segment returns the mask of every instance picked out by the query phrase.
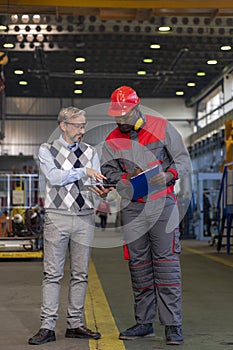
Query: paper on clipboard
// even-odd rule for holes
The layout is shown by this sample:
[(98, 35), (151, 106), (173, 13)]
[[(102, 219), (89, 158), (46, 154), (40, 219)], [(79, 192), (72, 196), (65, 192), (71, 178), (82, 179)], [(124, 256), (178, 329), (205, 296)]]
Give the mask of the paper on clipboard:
[(154, 185), (149, 183), (150, 178), (159, 173), (160, 171), (160, 165), (158, 164), (150, 168), (131, 178), (130, 181), (131, 184), (133, 189), (133, 200), (136, 200), (147, 195), (149, 193), (153, 191), (157, 188), (158, 188), (158, 185)]

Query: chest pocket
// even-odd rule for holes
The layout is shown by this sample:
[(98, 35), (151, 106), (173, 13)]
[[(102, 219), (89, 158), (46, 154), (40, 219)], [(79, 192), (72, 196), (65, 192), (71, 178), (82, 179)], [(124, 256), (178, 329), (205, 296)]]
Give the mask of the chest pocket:
[(163, 164), (165, 159), (166, 157), (167, 159), (166, 150), (161, 142), (155, 142), (157, 143), (152, 143), (145, 146), (144, 145), (145, 151), (145, 162), (147, 163), (147, 167), (152, 166), (159, 163), (159, 164)]

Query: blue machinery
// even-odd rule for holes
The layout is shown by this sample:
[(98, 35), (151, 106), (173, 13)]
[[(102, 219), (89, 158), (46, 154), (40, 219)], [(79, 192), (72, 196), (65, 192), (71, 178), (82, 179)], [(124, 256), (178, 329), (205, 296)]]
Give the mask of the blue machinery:
[[(196, 228), (196, 238), (199, 240), (205, 240), (209, 241), (211, 238), (211, 236), (205, 236), (204, 231), (204, 226), (205, 228), (204, 221), (204, 209), (203, 194), (207, 189), (209, 193), (210, 191), (210, 196), (212, 200), (212, 217), (213, 215), (213, 205), (214, 203), (217, 207), (217, 201), (219, 193), (220, 184), (222, 176), (222, 173), (198, 173), (196, 177), (196, 181), (195, 185), (197, 190), (197, 216), (198, 216)], [(213, 231), (214, 227), (212, 224), (212, 229)], [(217, 232), (217, 228), (216, 226), (216, 230)], [(216, 225), (217, 227), (217, 222)]]
[(226, 246), (227, 252), (229, 254), (232, 246), (233, 246), (232, 240), (233, 236), (233, 169), (233, 162), (224, 165), (224, 169), (222, 177), (220, 190), (217, 207), (218, 209), (218, 237), (217, 250), (219, 253), (223, 246)]

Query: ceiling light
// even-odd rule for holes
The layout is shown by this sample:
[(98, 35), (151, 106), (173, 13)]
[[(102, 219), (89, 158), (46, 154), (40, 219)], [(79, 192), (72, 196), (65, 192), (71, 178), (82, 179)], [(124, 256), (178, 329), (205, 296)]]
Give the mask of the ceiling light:
[(42, 42), (43, 42), (44, 38), (44, 35), (40, 33), (40, 35), (39, 33), (36, 37), (37, 41)]
[(24, 73), (24, 71), (22, 70), (17, 69), (19, 70), (14, 70), (14, 74), (19, 75), (25, 74)]
[(206, 75), (206, 73), (202, 71), (200, 71), (196, 73), (197, 76), (202, 77)]
[(150, 47), (152, 49), (160, 49), (161, 46), (158, 44), (151, 44)]
[(215, 65), (219, 62), (216, 60), (208, 60), (206, 63), (209, 65)]
[(169, 26), (161, 25), (163, 26), (158, 27), (158, 31), (161, 32), (167, 32), (171, 31), (171, 27)]
[(38, 24), (39, 23), (40, 23), (41, 18), (39, 14), (37, 14), (33, 15), (33, 19), (32, 17), (34, 23)]
[(23, 23), (28, 23), (29, 21), (29, 15), (25, 14), (24, 15), (23, 14), (21, 18), (22, 22)]
[(145, 75), (148, 73), (146, 71), (140, 70), (138, 72), (137, 70), (137, 75)]
[(0, 25), (0, 29), (1, 31), (5, 31), (7, 28), (7, 26), (5, 25)]
[(179, 96), (180, 96), (184, 95), (184, 91), (176, 91), (176, 95)]
[(83, 70), (78, 69), (73, 72), (76, 74), (84, 74), (84, 70)]
[(75, 61), (78, 62), (85, 62), (86, 60), (86, 58), (82, 57), (79, 57), (75, 58)]
[(7, 49), (14, 48), (14, 44), (13, 43), (9, 43), (8, 41), (8, 43), (4, 43), (3, 46), (5, 48), (9, 48)]
[(160, 19), (160, 23), (158, 27), (157, 26), (157, 31), (164, 33), (171, 31), (172, 28), (168, 25), (167, 24), (166, 18), (165, 17), (161, 17)]
[(233, 48), (229, 45), (224, 45), (223, 47), (222, 45), (220, 49), (223, 51), (228, 51), (232, 49)]
[(21, 42), (25, 39), (24, 38), (23, 34), (18, 34), (17, 37), (18, 42)]
[(76, 94), (82, 94), (83, 92), (83, 90), (79, 89), (77, 89), (73, 91), (75, 95)]
[(78, 80), (73, 83), (76, 85), (82, 85), (83, 83), (83, 81)]
[(192, 87), (196, 86), (196, 83), (194, 82), (189, 82), (188, 81), (187, 86)]
[(143, 61), (145, 63), (152, 63), (153, 61), (153, 59), (149, 58), (144, 58)]
[(11, 15), (11, 22), (15, 24), (16, 23), (18, 22), (18, 16), (16, 13), (15, 15)]
[(28, 83), (27, 81), (19, 81), (19, 85), (25, 86), (29, 84)]
[(28, 34), (26, 37), (26, 39), (28, 42), (32, 42), (34, 40), (34, 36), (32, 34)]

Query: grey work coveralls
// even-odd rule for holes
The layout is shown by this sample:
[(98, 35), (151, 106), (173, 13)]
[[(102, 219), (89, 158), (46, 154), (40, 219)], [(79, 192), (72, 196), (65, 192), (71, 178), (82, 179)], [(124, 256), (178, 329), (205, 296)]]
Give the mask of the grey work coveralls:
[(122, 134), (118, 127), (111, 132), (106, 139), (102, 152), (101, 171), (108, 179), (110, 183), (117, 183), (118, 190), (122, 198), (122, 203), (121, 211), (124, 237), (125, 241), (125, 256), (129, 261), (129, 268), (131, 276), (135, 305), (135, 318), (138, 324), (152, 323), (156, 321), (156, 308), (158, 311), (160, 322), (165, 325), (182, 325), (182, 306), (181, 274), (179, 256), (180, 251), (179, 234), (179, 216), (176, 198), (173, 191), (175, 181), (168, 183), (167, 187), (158, 189), (137, 201), (132, 201), (132, 194), (130, 195), (130, 185), (125, 182), (127, 174), (134, 171), (137, 167), (144, 169), (159, 163), (162, 171), (169, 171), (173, 173), (175, 180), (191, 172), (191, 163), (188, 152), (179, 133), (167, 120), (153, 116), (145, 115), (146, 123), (139, 131), (126, 134)]

